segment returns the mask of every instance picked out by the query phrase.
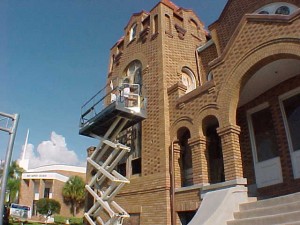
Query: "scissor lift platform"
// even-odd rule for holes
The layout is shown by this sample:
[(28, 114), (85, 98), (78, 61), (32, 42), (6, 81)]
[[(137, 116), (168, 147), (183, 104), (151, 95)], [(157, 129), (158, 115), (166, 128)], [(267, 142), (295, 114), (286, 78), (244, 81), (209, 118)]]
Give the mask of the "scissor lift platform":
[(119, 205), (113, 200), (124, 185), (130, 182), (127, 178), (118, 173), (115, 169), (120, 161), (127, 157), (131, 148), (118, 142), (117, 138), (120, 132), (140, 122), (146, 118), (146, 99), (141, 94), (139, 84), (122, 84), (114, 88), (110, 84), (111, 90), (107, 87), (101, 90), (88, 101), (82, 108), (81, 113), (79, 134), (98, 139), (99, 143), (92, 155), (86, 159), (89, 165), (93, 167), (94, 175), (86, 186), (87, 191), (94, 200), (93, 205), (88, 209), (84, 215), (87, 221), (92, 225), (122, 225), (124, 218), (128, 218), (129, 214)]
[[(96, 112), (94, 117), (82, 123), (79, 132), (80, 135), (88, 136), (93, 137), (93, 135), (102, 136), (103, 136), (110, 127), (112, 123), (116, 120), (117, 117), (127, 118), (129, 120), (128, 121), (122, 130), (126, 129), (140, 122), (146, 118), (146, 115), (144, 111), (137, 112), (133, 109), (130, 107), (125, 107), (124, 104), (121, 104), (115, 101), (110, 104), (100, 112), (97, 115)], [(94, 109), (90, 109), (91, 111)]]

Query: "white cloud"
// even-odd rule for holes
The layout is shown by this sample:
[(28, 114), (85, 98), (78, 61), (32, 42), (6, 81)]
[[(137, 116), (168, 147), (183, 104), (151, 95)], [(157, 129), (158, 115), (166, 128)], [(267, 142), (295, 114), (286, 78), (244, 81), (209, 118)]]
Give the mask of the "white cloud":
[[(74, 165), (80, 165), (83, 163), (78, 160), (77, 154), (73, 151), (68, 149), (66, 144), (65, 139), (62, 135), (56, 134), (53, 130), (51, 133), (50, 140), (41, 142), (35, 152), (34, 146), (28, 142), (26, 149), (25, 159), (29, 159), (29, 169), (34, 168), (41, 166), (57, 164)], [(23, 155), (23, 151), (21, 155)]]

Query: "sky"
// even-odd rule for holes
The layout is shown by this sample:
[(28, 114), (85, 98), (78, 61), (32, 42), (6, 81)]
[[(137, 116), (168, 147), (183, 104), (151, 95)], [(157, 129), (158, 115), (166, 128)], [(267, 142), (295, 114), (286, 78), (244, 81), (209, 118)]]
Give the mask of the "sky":
[[(109, 50), (124, 34), (124, 29), (132, 14), (142, 10), (149, 11), (157, 4), (159, 0), (26, 0), (0, 0), (0, 112), (20, 115), (12, 157), (13, 161), (20, 158), (28, 129), (30, 130), (26, 157), (30, 159), (30, 167), (53, 164), (85, 165), (86, 149), (90, 146), (96, 145), (98, 140), (78, 135), (79, 127), (80, 109), (83, 104), (87, 100), (105, 85), (108, 70)], [(184, 8), (193, 9), (206, 27), (217, 20), (225, 5), (228, 0), (173, 0), (175, 4)], [(5, 159), (9, 137), (8, 133), (0, 131), (0, 160)]]

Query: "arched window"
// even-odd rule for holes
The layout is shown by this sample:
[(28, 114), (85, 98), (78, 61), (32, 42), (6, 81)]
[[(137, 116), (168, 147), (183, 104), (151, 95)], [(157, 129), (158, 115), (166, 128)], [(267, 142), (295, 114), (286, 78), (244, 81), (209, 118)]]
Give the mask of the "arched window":
[(195, 89), (196, 87), (196, 82), (195, 77), (192, 71), (187, 67), (183, 67), (182, 70), (182, 75), (181, 80), (183, 84), (187, 87), (186, 93), (187, 93)]
[(192, 158), (192, 154), (191, 149), (188, 143), (188, 139), (192, 136), (190, 136), (190, 132), (187, 127), (183, 127), (178, 130), (177, 135), (179, 141), (181, 156), (180, 155), (181, 173), (181, 186), (183, 187), (193, 185), (193, 177)]
[(264, 6), (254, 12), (254, 13), (261, 14), (272, 14), (289, 15), (291, 14), (298, 9), (298, 7), (292, 4), (284, 2), (276, 2)]
[(209, 183), (217, 183), (225, 181), (224, 166), (223, 155), (222, 151), (221, 140), (217, 132), (217, 127), (218, 129), (219, 125), (217, 118), (214, 116), (208, 116), (204, 118), (202, 122), (202, 126), (203, 132), (206, 138), (206, 147), (208, 158), (208, 169)]
[(275, 14), (289, 15), (290, 13), (290, 8), (289, 7), (284, 5), (285, 6), (281, 6), (276, 9)]
[(111, 57), (110, 64), (109, 71), (110, 73), (113, 69), (113, 65), (115, 62), (115, 56), (114, 53)]
[(142, 69), (142, 65), (140, 61), (138, 60), (134, 60), (127, 66), (124, 72), (124, 79), (126, 79), (127, 78), (130, 84), (139, 84), (141, 87), (142, 83), (142, 75), (141, 77)]
[[(118, 168), (117, 168), (120, 173), (124, 175), (129, 176), (137, 174), (141, 174), (142, 170), (142, 160), (141, 156), (142, 140), (142, 124), (138, 123), (127, 129), (121, 132), (118, 138), (121, 143), (125, 144), (131, 148), (130, 154), (127, 161), (123, 161), (119, 163)], [(139, 84), (139, 89), (141, 92), (142, 82), (142, 63), (138, 60), (134, 60), (128, 65), (124, 71), (122, 79), (125, 86), (126, 85), (130, 84), (130, 92), (132, 92), (131, 88), (135, 88), (136, 85), (132, 84)], [(134, 89), (133, 92), (138, 90)]]
[(165, 14), (165, 25), (166, 33), (171, 34), (172, 30), (171, 29), (171, 20), (169, 15)]
[(209, 81), (213, 80), (213, 75), (212, 71), (210, 71), (207, 76), (207, 81)]
[(153, 19), (153, 34), (154, 34), (158, 33), (158, 15), (155, 15)]
[(132, 25), (130, 29), (129, 40), (130, 41), (131, 41), (136, 38), (137, 30), (137, 24), (136, 23)]

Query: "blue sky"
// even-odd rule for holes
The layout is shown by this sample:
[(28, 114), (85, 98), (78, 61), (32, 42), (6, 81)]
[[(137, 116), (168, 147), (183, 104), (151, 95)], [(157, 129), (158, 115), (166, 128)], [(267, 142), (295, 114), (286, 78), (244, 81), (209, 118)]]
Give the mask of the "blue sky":
[[(32, 146), (32, 151), (36, 151), (39, 144), (44, 143), (44, 146), (48, 146), (46, 141), (61, 143), (67, 152), (76, 152), (79, 161), (84, 161), (86, 156), (86, 148), (97, 143), (94, 139), (83, 137), (78, 135), (79, 118), (81, 105), (104, 85), (108, 70), (109, 50), (123, 34), (123, 29), (132, 14), (144, 10), (149, 11), (157, 4), (158, 0), (42, 0), (1, 0), (0, 5), (0, 111), (11, 114), (20, 113), (20, 119), (14, 148), (13, 159), (18, 159), (25, 139), (27, 129), (30, 129), (29, 142)], [(206, 26), (216, 21), (227, 1), (219, 0), (202, 1), (198, 0), (173, 0), (174, 3), (185, 8), (193, 9)], [(9, 135), (0, 131), (0, 159), (4, 159)]]

